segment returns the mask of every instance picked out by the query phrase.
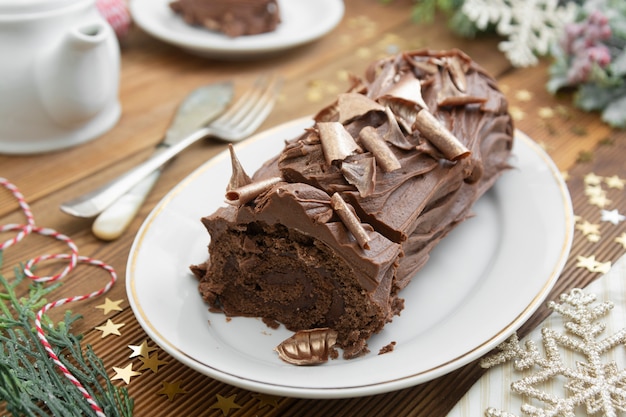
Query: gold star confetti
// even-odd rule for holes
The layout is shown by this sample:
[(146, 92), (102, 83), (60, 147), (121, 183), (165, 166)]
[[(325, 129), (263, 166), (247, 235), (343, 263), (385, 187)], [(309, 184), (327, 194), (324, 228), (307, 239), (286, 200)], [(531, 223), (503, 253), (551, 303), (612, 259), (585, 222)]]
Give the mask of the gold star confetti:
[(593, 160), (593, 153), (589, 151), (583, 150), (584, 151), (580, 151), (576, 160), (576, 162), (581, 163), (589, 162)]
[(594, 243), (595, 243), (599, 242), (600, 238), (600, 235), (596, 234), (588, 234), (590, 235), (586, 235), (586, 239), (591, 242)]
[(605, 262), (597, 262), (595, 267), (594, 268), (593, 272), (598, 272), (602, 274), (605, 274), (609, 272), (611, 268), (611, 263), (612, 262), (609, 261)]
[(95, 327), (96, 330), (99, 330), (103, 332), (101, 337), (103, 338), (111, 334), (118, 335), (116, 336), (121, 336), (121, 334), (118, 329), (122, 327), (126, 324), (122, 323), (118, 324), (113, 323), (110, 319), (108, 319), (105, 325), (101, 326)]
[(605, 274), (611, 269), (611, 261), (605, 262), (601, 262), (596, 260), (594, 254), (588, 257), (580, 256), (580, 254), (577, 258), (578, 261), (576, 265), (578, 267), (586, 268), (589, 272), (597, 272)]
[(167, 361), (162, 360), (158, 359), (158, 352), (151, 355), (144, 357), (139, 358), (143, 364), (139, 369), (140, 370), (150, 369), (152, 372), (157, 373), (159, 366), (167, 364)]
[(597, 262), (595, 259), (595, 255), (589, 256), (591, 257), (585, 257), (581, 255), (577, 256), (577, 262), (576, 267), (578, 267), (585, 268), (591, 272), (594, 272), (594, 268), (596, 267)]
[(348, 81), (350, 78), (350, 72), (344, 69), (337, 71), (337, 79), (341, 81)]
[(321, 101), (323, 97), (321, 91), (318, 89), (311, 89), (307, 91), (307, 100), (311, 102), (317, 102)]
[(512, 118), (517, 121), (523, 120), (525, 117), (525, 112), (520, 108), (516, 106), (510, 106), (509, 108), (509, 112)]
[(626, 184), (626, 180), (622, 179), (615, 175), (613, 175), (613, 176), (605, 178), (605, 182), (608, 187), (611, 188), (615, 188), (620, 190), (624, 189), (624, 188)]
[(168, 397), (169, 401), (173, 401), (174, 397), (178, 394), (186, 394), (187, 392), (179, 386), (182, 384), (182, 381), (178, 381), (174, 383), (171, 383), (163, 381), (162, 384), (162, 389), (156, 395), (165, 395)]
[(359, 15), (348, 20), (347, 24), (350, 29), (356, 29), (363, 30), (367, 32), (373, 31), (376, 29), (377, 25), (376, 21), (372, 20), (368, 16), (364, 15)]
[(584, 176), (584, 183), (588, 185), (600, 185), (602, 182), (603, 178), (599, 176), (594, 173), (590, 173)]
[(589, 199), (589, 203), (593, 205), (595, 205), (601, 208), (604, 208), (611, 203), (611, 199), (610, 201), (606, 196), (606, 195), (602, 194), (602, 195), (593, 196)]
[(597, 185), (590, 185), (585, 187), (584, 191), (585, 195), (590, 197), (599, 196), (605, 196), (606, 192), (603, 190), (601, 186)]
[(145, 340), (140, 344), (142, 345), (128, 345), (128, 347), (134, 352), (128, 357), (131, 358), (139, 356), (144, 357), (148, 357), (150, 352), (151, 352), (157, 349), (158, 348), (153, 347), (149, 347), (147, 344), (147, 340)]
[(572, 126), (570, 129), (571, 132), (575, 135), (579, 136), (583, 136), (587, 135), (588, 132), (587, 131), (584, 127), (578, 126)]
[(600, 145), (604, 146), (608, 145), (612, 145), (615, 143), (615, 139), (609, 136), (603, 138), (597, 143)]
[(259, 404), (257, 408), (260, 409), (266, 406), (271, 406), (269, 407), (274, 408), (278, 407), (281, 397), (270, 395), (268, 394), (258, 393), (253, 395), (253, 397), (257, 399), (259, 402)]
[(115, 380), (119, 379), (123, 380), (127, 384), (129, 384), (132, 377), (140, 375), (142, 373), (132, 370), (132, 363), (123, 368), (116, 367), (112, 367), (116, 374), (110, 379)]
[(112, 311), (120, 311), (124, 310), (120, 307), (120, 305), (123, 301), (122, 299), (114, 301), (113, 301), (106, 297), (105, 302), (105, 303), (97, 306), (94, 308), (102, 309), (105, 315), (111, 312)]
[(540, 107), (538, 110), (538, 116), (543, 119), (549, 119), (554, 117), (555, 113), (553, 109), (549, 107)]
[(217, 393), (217, 402), (209, 408), (214, 409), (220, 409), (225, 417), (228, 415), (231, 409), (238, 409), (243, 407), (235, 403), (236, 394), (230, 396), (226, 398)]
[(549, 151), (551, 147), (548, 143), (541, 141), (542, 142), (538, 142), (539, 146), (545, 151), (547, 152)]
[(558, 105), (555, 109), (556, 113), (561, 117), (566, 120), (568, 120), (571, 118), (571, 114), (570, 109), (563, 105)]
[(599, 228), (599, 224), (593, 224), (585, 220), (581, 223), (580, 223), (575, 226), (577, 230), (581, 231), (585, 236), (592, 234), (598, 235), (600, 233)]
[(356, 54), (357, 57), (363, 59), (369, 59), (372, 55), (372, 53), (370, 49), (365, 47), (361, 47), (357, 49)]
[(611, 224), (617, 225), (622, 221), (626, 220), (626, 216), (625, 216), (620, 213), (619, 213), (617, 209), (614, 209), (610, 211), (606, 210), (602, 210), (601, 213), (601, 221), (608, 222), (613, 223)]
[(515, 94), (515, 98), (520, 101), (529, 101), (531, 100), (533, 95), (530, 91), (523, 89), (522, 90), (518, 90)]
[(619, 236), (615, 238), (615, 242), (622, 245), (624, 248), (625, 250), (626, 248), (626, 231)]

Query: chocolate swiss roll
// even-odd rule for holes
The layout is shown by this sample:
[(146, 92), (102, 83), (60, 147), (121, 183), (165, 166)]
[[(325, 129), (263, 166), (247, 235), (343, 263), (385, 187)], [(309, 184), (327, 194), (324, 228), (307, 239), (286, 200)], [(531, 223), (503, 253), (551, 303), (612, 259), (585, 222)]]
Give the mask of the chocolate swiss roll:
[(506, 100), (492, 77), (460, 50), (436, 51), (421, 50), (404, 53), (372, 63), (362, 79), (354, 77), (350, 89), (314, 116), (314, 123), (298, 137), (288, 139), (282, 152), (249, 177), (233, 153), (233, 174), (225, 196), (228, 204), (201, 220), (210, 235), (208, 262), (190, 267), (199, 280), (199, 292), (211, 309), (232, 316), (262, 317), (269, 326), (281, 323), (294, 332), (327, 328), (347, 359), (368, 353), (367, 341), (405, 307), (400, 291), (420, 274), (416, 273), (426, 263), (434, 246), (459, 224), (472, 215), (471, 207), (508, 167), (514, 131)]

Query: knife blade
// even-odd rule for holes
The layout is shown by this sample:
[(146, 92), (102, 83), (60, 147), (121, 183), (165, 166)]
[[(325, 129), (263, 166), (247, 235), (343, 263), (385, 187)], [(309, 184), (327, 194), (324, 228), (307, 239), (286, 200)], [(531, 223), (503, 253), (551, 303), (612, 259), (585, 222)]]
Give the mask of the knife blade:
[[(163, 139), (156, 147), (154, 152), (157, 153), (176, 143), (221, 114), (231, 101), (234, 93), (233, 83), (226, 81), (207, 85), (197, 88), (188, 95), (179, 106)], [(158, 179), (164, 167), (162, 166), (135, 186), (100, 214), (95, 220), (92, 226), (92, 231), (95, 236), (103, 240), (113, 240), (121, 236), (137, 213)]]

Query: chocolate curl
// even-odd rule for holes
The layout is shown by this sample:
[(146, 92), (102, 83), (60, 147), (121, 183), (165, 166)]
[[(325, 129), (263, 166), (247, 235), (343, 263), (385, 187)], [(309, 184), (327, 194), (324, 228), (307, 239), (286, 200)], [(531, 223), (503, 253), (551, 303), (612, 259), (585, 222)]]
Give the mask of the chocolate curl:
[(383, 62), (382, 68), (377, 63), (369, 66), (366, 72), (366, 79), (371, 83), (367, 92), (368, 97), (375, 99), (381, 95), (393, 84), (397, 72), (395, 63), (392, 61)]
[(333, 161), (341, 160), (342, 161), (348, 156), (356, 152), (360, 152), (362, 150), (341, 123), (335, 122), (322, 122), (317, 124), (318, 129), (323, 152), (328, 165), (331, 165)]
[(290, 364), (297, 365), (315, 365), (327, 362), (334, 345), (336, 344), (338, 333), (334, 330), (327, 328), (321, 328), (317, 329), (303, 330), (297, 332), (292, 336), (282, 342), (274, 349), (282, 360)]
[(416, 105), (422, 108), (427, 108), (427, 106), (423, 99), (421, 92), (421, 82), (411, 73), (406, 73), (392, 86), (386, 90), (380, 98), (386, 102), (391, 101), (399, 101), (409, 105)]
[(338, 102), (339, 122), (344, 123), (350, 120), (364, 115), (371, 111), (383, 111), (385, 108), (378, 103), (361, 94), (355, 93), (346, 93), (339, 95)]
[(228, 144), (231, 160), (232, 172), (231, 177), (229, 183), (227, 187), (227, 191), (230, 191), (251, 183), (252, 183), (252, 179), (248, 176), (243, 168), (234, 151), (234, 148), (232, 144)]
[(399, 125), (395, 115), (392, 111), (390, 107), (386, 106), (385, 109), (385, 113), (387, 117), (388, 123), (388, 128), (383, 135), (384, 140), (388, 142), (401, 149), (408, 150), (413, 149), (414, 145), (407, 140)]
[(279, 177), (273, 177), (267, 179), (251, 183), (226, 192), (226, 203), (239, 206), (243, 205), (252, 200), (264, 192), (268, 191), (271, 187), (284, 180)]
[(341, 166), (341, 170), (346, 180), (357, 188), (361, 197), (366, 197), (372, 194), (375, 188), (376, 174), (376, 161), (372, 156), (355, 161), (348, 162), (344, 161)]
[(378, 133), (376, 129), (371, 126), (366, 126), (361, 130), (359, 135), (363, 146), (374, 155), (376, 162), (380, 165), (384, 172), (391, 172), (400, 168), (401, 168), (401, 164), (391, 150), (387, 145), (382, 137)]
[(411, 55), (410, 53), (405, 53), (404, 56), (405, 60), (411, 65), (418, 70), (426, 74), (433, 75), (437, 74), (439, 68), (436, 62), (434, 62), (432, 58), (424, 59), (422, 58), (424, 57)]
[(447, 69), (450, 74), (452, 81), (459, 90), (464, 93), (467, 89), (466, 73), (468, 68), (467, 62), (462, 62), (458, 56), (451, 56), (444, 59), (445, 65)]
[(370, 248), (369, 243), (371, 239), (364, 228), (362, 226), (359, 219), (339, 194), (335, 193), (331, 198), (331, 205), (343, 223), (356, 239), (360, 247), (363, 249), (369, 250)]
[(453, 82), (450, 71), (443, 70), (441, 76), (442, 85), (440, 90), (437, 95), (437, 104), (440, 106), (461, 106), (469, 104), (481, 104), (485, 102), (486, 98), (467, 95), (457, 87), (456, 83)]
[(383, 104), (391, 108), (393, 112), (397, 117), (398, 123), (402, 125), (407, 131), (412, 131), (411, 126), (414, 124), (417, 113), (422, 109), (428, 108), (423, 99), (421, 92), (421, 82), (411, 74), (413, 73), (407, 73), (402, 76), (402, 78), (384, 92), (384, 95), (380, 96), (377, 100)]
[(417, 114), (421, 109), (414, 105), (399, 101), (394, 101), (390, 100), (385, 103), (390, 109), (393, 114), (397, 124), (403, 128), (408, 132), (412, 132), (416, 117)]
[(469, 156), (471, 152), (444, 126), (428, 110), (424, 109), (418, 113), (415, 122), (416, 127), (423, 136), (427, 139), (450, 161), (455, 161)]

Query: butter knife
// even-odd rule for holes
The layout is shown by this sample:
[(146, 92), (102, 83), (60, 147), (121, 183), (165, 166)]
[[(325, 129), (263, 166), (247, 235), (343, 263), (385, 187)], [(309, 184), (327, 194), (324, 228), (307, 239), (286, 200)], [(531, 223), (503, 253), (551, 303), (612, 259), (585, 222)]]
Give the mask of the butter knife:
[[(232, 82), (221, 82), (200, 87), (190, 93), (179, 106), (163, 139), (157, 146), (154, 152), (158, 153), (173, 145), (191, 133), (220, 115), (232, 100), (234, 89)], [(103, 240), (115, 240), (124, 232), (135, 216), (161, 174), (163, 165), (131, 189), (103, 211), (95, 220), (92, 226), (92, 231), (95, 236)]]

